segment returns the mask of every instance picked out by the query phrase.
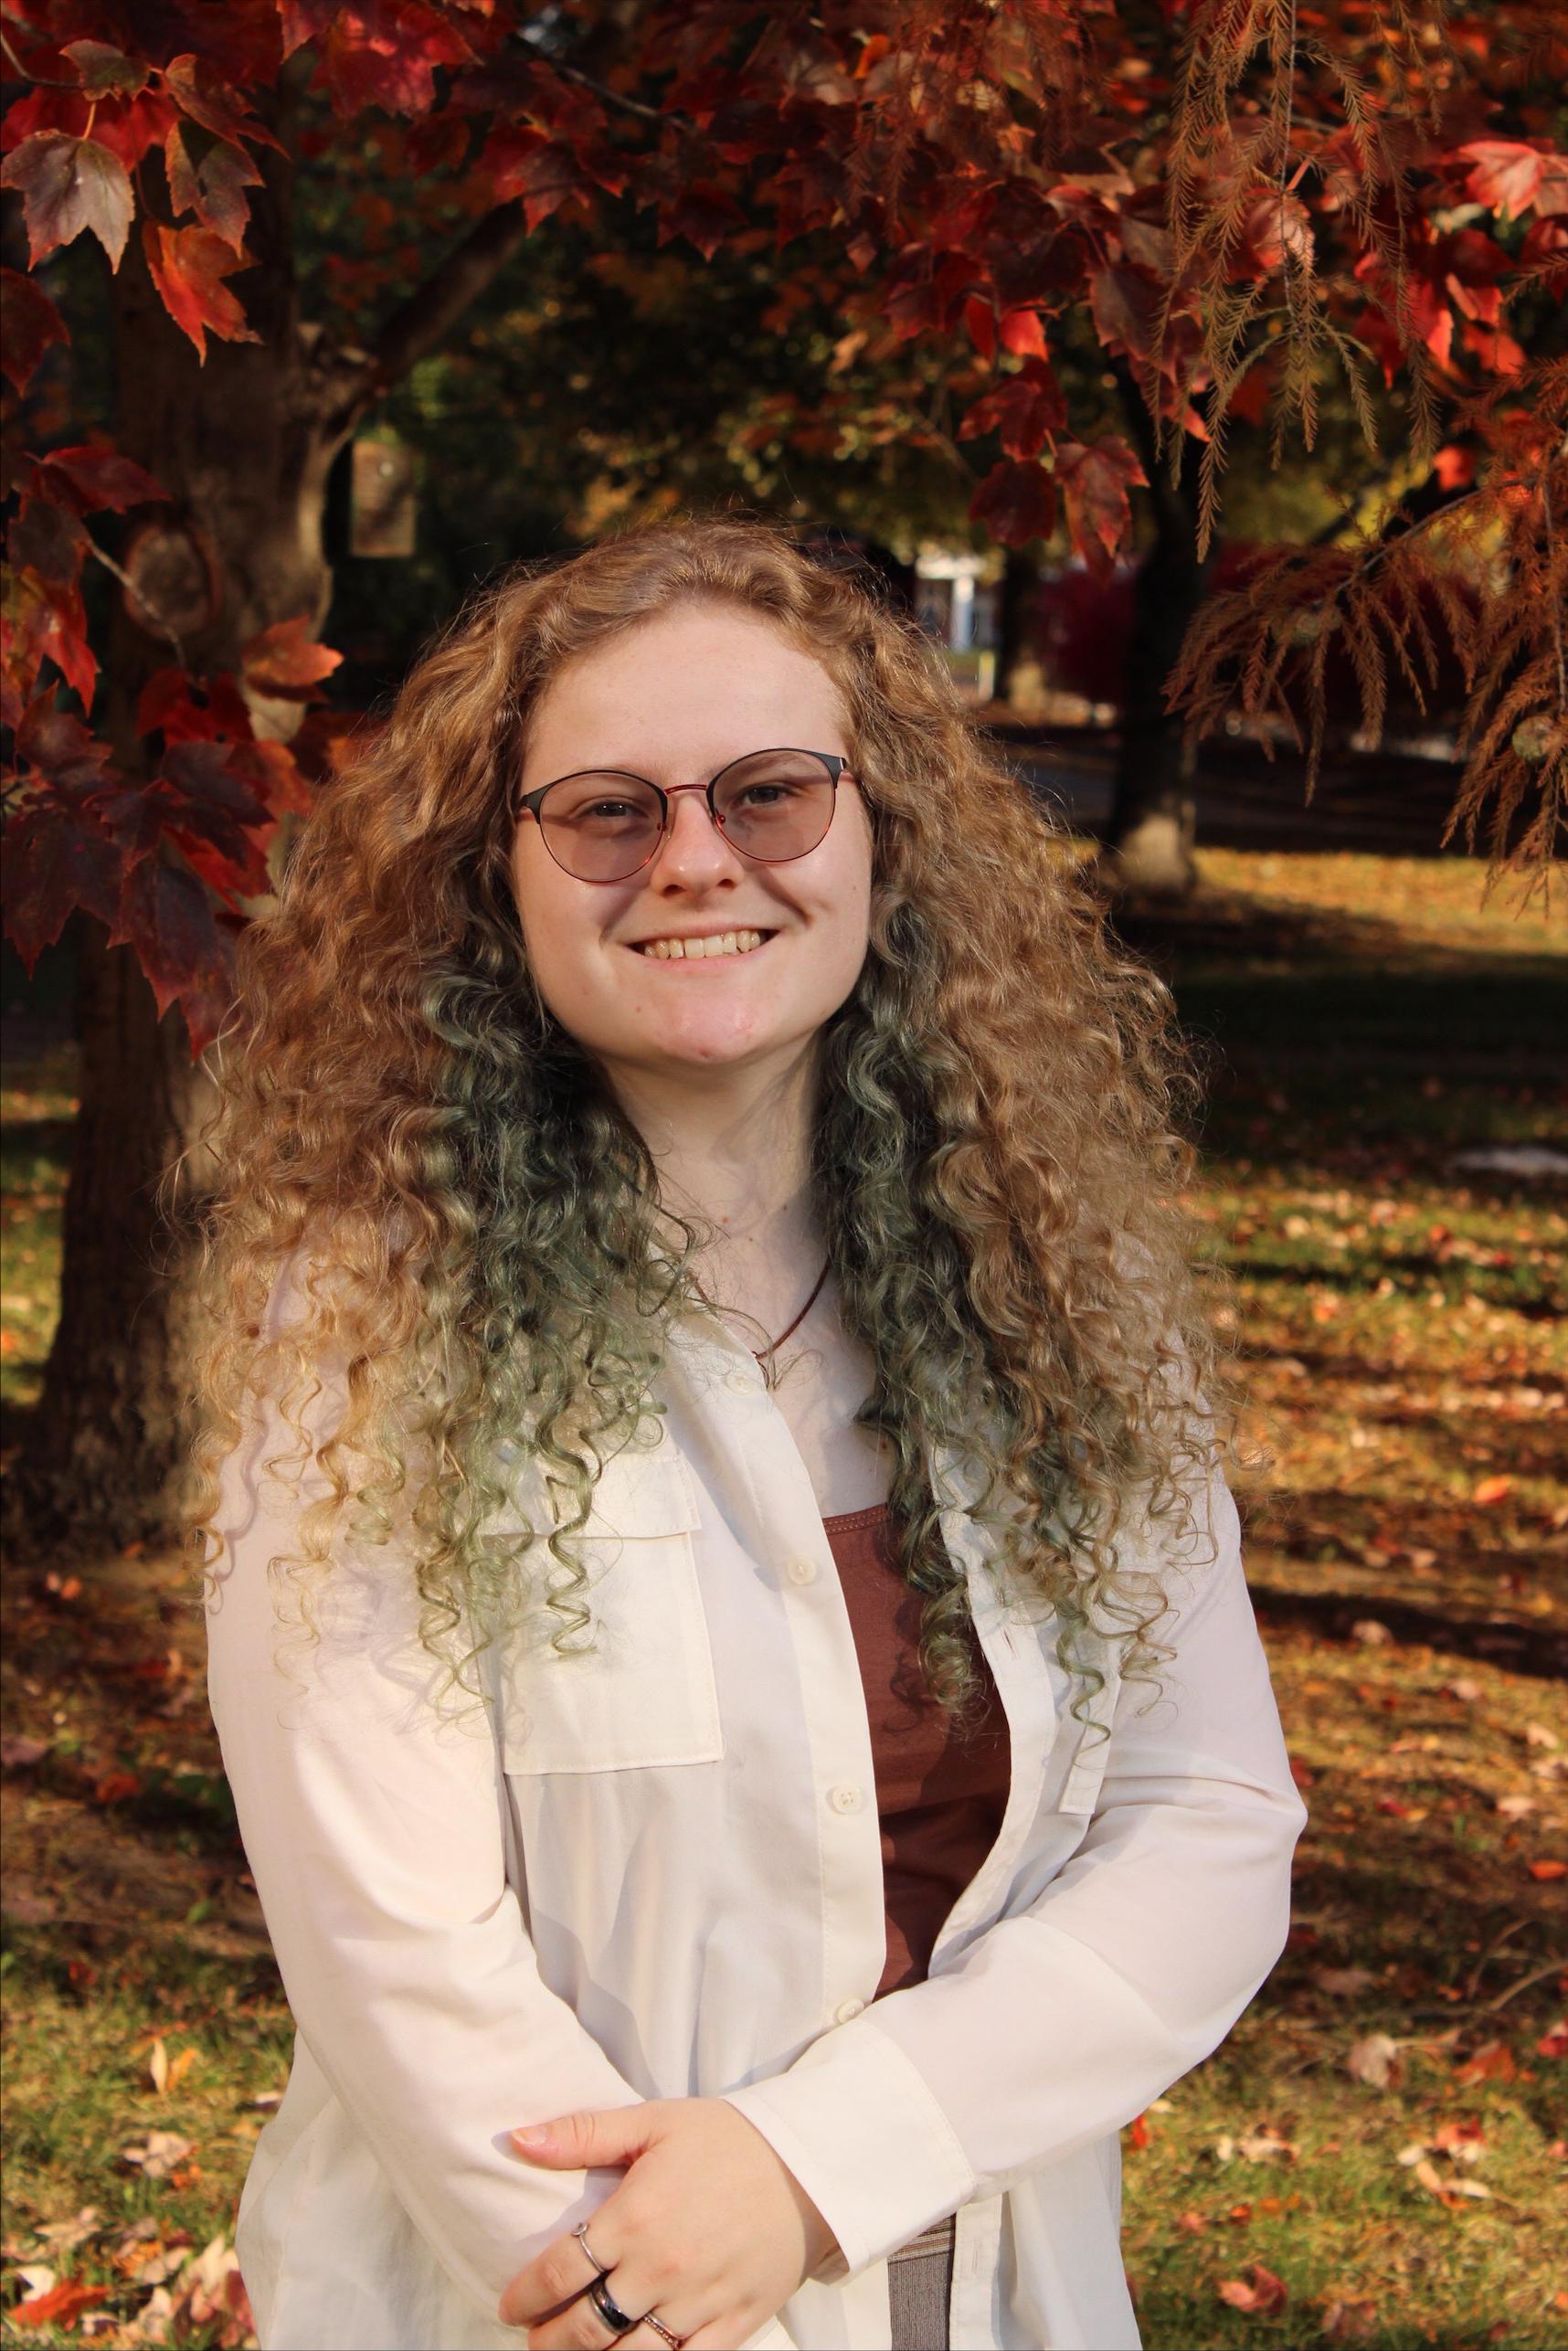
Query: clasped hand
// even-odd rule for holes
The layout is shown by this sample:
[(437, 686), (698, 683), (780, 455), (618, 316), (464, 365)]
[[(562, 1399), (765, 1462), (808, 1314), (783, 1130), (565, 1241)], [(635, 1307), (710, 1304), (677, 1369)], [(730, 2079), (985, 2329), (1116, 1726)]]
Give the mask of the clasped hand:
[(567, 2231), (511, 2280), (498, 2307), (503, 2323), (525, 2327), (528, 2351), (599, 2351), (615, 2342), (632, 2351), (669, 2351), (665, 2339), (641, 2319), (649, 2310), (691, 2351), (734, 2351), (760, 2328), (836, 2249), (836, 2240), (819, 2210), (760, 2133), (735, 2108), (721, 2099), (687, 2097), (569, 2115), (530, 2127), (548, 2136), (535, 2144), (514, 2133), (514, 2144), (529, 2161), (563, 2169), (626, 2164), (628, 2176), (587, 2224), (595, 2261), (613, 2272), (606, 2284), (618, 2306), (640, 2323), (616, 2336), (584, 2293), (596, 2272), (578, 2239)]

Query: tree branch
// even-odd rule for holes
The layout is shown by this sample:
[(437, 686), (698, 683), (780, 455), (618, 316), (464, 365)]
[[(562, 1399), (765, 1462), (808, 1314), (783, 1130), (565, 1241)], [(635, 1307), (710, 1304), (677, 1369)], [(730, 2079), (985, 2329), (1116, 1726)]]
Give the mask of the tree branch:
[(429, 278), (393, 313), (382, 328), (367, 363), (352, 376), (339, 410), (328, 420), (332, 429), (345, 434), (373, 400), (419, 360), (440, 346), (464, 312), (488, 288), (526, 237), (527, 229), (522, 201), (513, 199), (484, 216)]
[(557, 58), (549, 60), (552, 70), (562, 78), (589, 90), (606, 104), (662, 127), (668, 122), (687, 130), (695, 127), (687, 119), (675, 113), (666, 114), (660, 110), (616, 90), (582, 69)]

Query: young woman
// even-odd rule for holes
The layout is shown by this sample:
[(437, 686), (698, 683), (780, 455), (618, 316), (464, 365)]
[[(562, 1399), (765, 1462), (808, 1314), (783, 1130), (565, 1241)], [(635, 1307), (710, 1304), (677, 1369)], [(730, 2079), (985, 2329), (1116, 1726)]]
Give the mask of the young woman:
[(203, 1371), (212, 1709), (298, 2033), (288, 2093), (257, 2147), (238, 2223), (240, 2257), (266, 2351), (483, 2351), (483, 2346), (1052, 2346), (1137, 2345), (1118, 2248), (1118, 2130), (1225, 2035), (1279, 1954), (1300, 1825), (1221, 1467), (1214, 1366), (1180, 1209), (1164, 990), (1109, 948), (1048, 822), (971, 732), (935, 657), (851, 582), (750, 524), (663, 525), (504, 583), (413, 672), (377, 744), (312, 813), (271, 914), (241, 941), (238, 1047), (224, 1055)]

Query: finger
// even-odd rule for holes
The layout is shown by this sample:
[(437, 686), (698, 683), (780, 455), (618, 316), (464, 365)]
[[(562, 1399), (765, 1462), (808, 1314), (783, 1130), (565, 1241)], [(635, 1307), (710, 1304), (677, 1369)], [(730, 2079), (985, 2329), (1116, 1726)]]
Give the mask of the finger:
[(511, 2281), (501, 2298), (497, 2314), (504, 2325), (537, 2325), (551, 2318), (587, 2289), (616, 2257), (613, 2221), (604, 2220), (602, 2214), (595, 2217), (588, 2232), (591, 2249), (571, 2232), (556, 2240)]
[[(627, 2346), (627, 2351), (672, 2351), (668, 2341), (647, 2323), (645, 2307), (630, 2327), (617, 2333), (607, 2325), (585, 2293), (566, 2309), (536, 2323), (526, 2331), (527, 2351), (609, 2351), (609, 2346)], [(679, 2322), (679, 2303), (653, 2305), (653, 2313), (683, 2346), (693, 2339)], [(640, 2307), (634, 2303), (619, 2304), (630, 2314)], [(724, 2343), (723, 2329), (712, 2337), (715, 2343)]]
[[(630, 2163), (647, 2147), (656, 2118), (653, 2111), (664, 2102), (648, 2101), (620, 2108), (577, 2112), (519, 2128), (510, 2134), (517, 2153), (529, 2161), (567, 2168), (584, 2168)], [(524, 2133), (541, 2134), (531, 2141)]]

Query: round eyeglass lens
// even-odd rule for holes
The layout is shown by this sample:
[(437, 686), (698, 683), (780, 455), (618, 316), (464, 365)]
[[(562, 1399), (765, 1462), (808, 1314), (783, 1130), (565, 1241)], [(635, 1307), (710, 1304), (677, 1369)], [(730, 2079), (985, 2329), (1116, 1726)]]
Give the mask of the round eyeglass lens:
[(571, 875), (589, 882), (628, 878), (652, 857), (662, 831), (662, 811), (659, 797), (648, 783), (630, 776), (607, 771), (573, 776), (552, 787), (540, 805), (541, 828), (552, 856)]
[(835, 796), (833, 780), (827, 768), (810, 755), (789, 750), (755, 753), (731, 765), (715, 780), (714, 812), (726, 838), (745, 854), (765, 862), (785, 862), (808, 853), (824, 839), (832, 819)]

